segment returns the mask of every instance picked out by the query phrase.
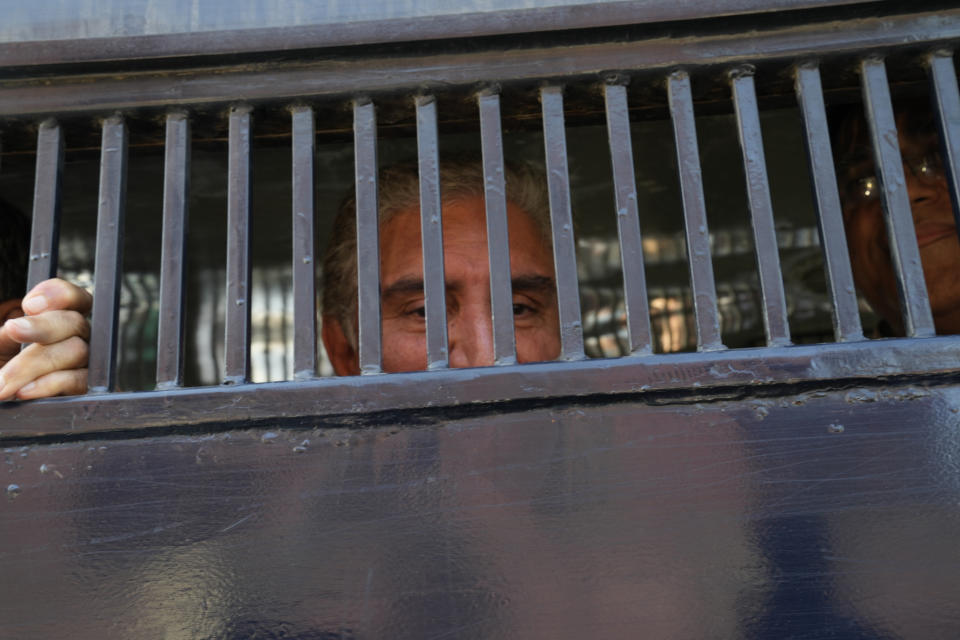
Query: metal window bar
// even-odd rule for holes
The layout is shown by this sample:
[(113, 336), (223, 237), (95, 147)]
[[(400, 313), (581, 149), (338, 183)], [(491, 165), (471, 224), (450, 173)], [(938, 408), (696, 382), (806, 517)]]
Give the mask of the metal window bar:
[(629, 349), (631, 354), (644, 355), (652, 353), (652, 339), (649, 306), (646, 283), (633, 160), (633, 154), (626, 89), (623, 84), (607, 83), (604, 88), (606, 117), (615, 193), (615, 200), (626, 313)]
[(34, 192), (32, 231), (29, 258), (27, 285), (28, 291), (45, 279), (56, 276), (57, 272), (61, 203), (61, 187), (64, 158), (64, 140), (61, 126), (54, 119), (48, 119), (41, 123), (38, 130), (35, 185)]
[(176, 388), (183, 384), (184, 333), (186, 281), (186, 237), (188, 221), (189, 180), (190, 170), (190, 120), (185, 112), (170, 112), (166, 119), (162, 252), (160, 280), (160, 301), (158, 315), (156, 382), (158, 389)]
[(580, 304), (579, 299), (577, 269), (570, 195), (562, 90), (560, 86), (541, 87), (540, 95), (542, 107), (547, 178), (553, 240), (553, 249), (559, 316), (562, 360), (577, 360), (585, 358)]
[(479, 93), (478, 98), (484, 179), (484, 189), (489, 267), (490, 271), (491, 303), (494, 349), (494, 362), (499, 365), (512, 364), (517, 362), (513, 313), (512, 289), (503, 148), (501, 128), (500, 97), (495, 91), (490, 90)]
[(292, 108), (292, 202), (293, 264), (292, 268), (294, 305), (293, 313), (296, 330), (293, 337), (294, 379), (308, 379), (316, 376), (317, 362), (316, 283), (315, 274), (316, 238), (314, 218), (315, 178), (315, 123), (313, 109), (303, 106)]
[(123, 116), (115, 115), (104, 120), (102, 132), (100, 178), (98, 202), (97, 233), (94, 282), (94, 298), (91, 320), (90, 353), (88, 368), (88, 384), (90, 393), (101, 393), (113, 390), (115, 385), (117, 365), (118, 319), (120, 292), (120, 275), (122, 264), (122, 244), (126, 186), (127, 158), (127, 130)]
[(250, 378), (251, 272), (250, 252), (251, 248), (250, 224), (251, 184), (251, 143), (252, 109), (244, 104), (231, 108), (229, 116), (228, 181), (228, 214), (226, 276), (224, 384), (236, 384), (248, 382)]
[(753, 230), (763, 305), (763, 315), (767, 344), (771, 346), (787, 345), (791, 343), (784, 289), (763, 145), (761, 128), (752, 67), (744, 66), (730, 72), (730, 81), (747, 185), (747, 192)]
[(356, 101), (354, 105), (354, 133), (358, 285), (358, 334), (359, 366), (361, 374), (376, 374), (382, 372), (381, 346), (382, 338), (381, 330), (379, 232), (377, 182), (377, 139), (376, 118), (374, 104), (368, 101)]
[(834, 335), (838, 342), (854, 341), (864, 339), (846, 239), (828, 126), (819, 69), (816, 64), (804, 64), (795, 69), (795, 91), (799, 101), (801, 119), (804, 130), (804, 142), (811, 174), (817, 222), (826, 265), (828, 291), (833, 305)]
[(448, 364), (448, 338), (447, 331), (443, 245), (436, 103), (432, 96), (418, 96), (415, 100), (417, 128), (421, 234), (423, 262), (423, 281), (426, 328), (427, 369), (447, 368)]
[(669, 103), (675, 139), (684, 216), (684, 220), (699, 351), (711, 351), (724, 349), (721, 339), (716, 290), (710, 254), (709, 238), (694, 115), (690, 78), (687, 72), (680, 70), (669, 74), (667, 81)]
[(935, 334), (933, 320), (926, 288), (905, 179), (895, 120), (885, 66), (881, 58), (870, 57), (863, 60), (860, 66), (862, 86), (875, 162), (880, 185), (881, 201), (887, 228), (892, 263), (895, 274), (905, 329), (907, 337), (927, 337)]
[(928, 72), (931, 80), (933, 98), (945, 163), (954, 216), (957, 224), (957, 229), (960, 230), (960, 93), (958, 89), (956, 69), (953, 60), (953, 52), (948, 50), (939, 50), (927, 55)]

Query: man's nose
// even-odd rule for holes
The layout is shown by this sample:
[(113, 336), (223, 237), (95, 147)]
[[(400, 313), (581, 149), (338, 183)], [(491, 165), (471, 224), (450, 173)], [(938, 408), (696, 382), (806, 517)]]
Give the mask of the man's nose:
[(475, 367), (492, 365), (494, 361), (494, 354), (492, 332), (492, 324), (489, 309), (483, 309), (481, 305), (480, 306), (460, 310), (453, 318), (448, 321), (448, 338), (449, 366), (455, 368)]

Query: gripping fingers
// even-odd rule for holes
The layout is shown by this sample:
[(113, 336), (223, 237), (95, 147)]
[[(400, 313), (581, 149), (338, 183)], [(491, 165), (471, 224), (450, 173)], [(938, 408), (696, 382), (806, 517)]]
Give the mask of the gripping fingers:
[(16, 397), (21, 400), (25, 400), (62, 395), (76, 395), (85, 393), (87, 389), (87, 368), (79, 369), (55, 371), (39, 378), (23, 387), (17, 392)]
[(79, 287), (63, 280), (54, 278), (42, 282), (32, 289), (23, 299), (21, 306), (26, 315), (35, 315), (52, 310), (73, 310), (85, 315), (90, 311), (92, 304), (92, 297), (90, 293)]
[(50, 345), (31, 344), (0, 370), (0, 401), (10, 399), (27, 384), (56, 371), (77, 369), (86, 366), (88, 358), (88, 345), (82, 338), (75, 336)]
[(27, 316), (7, 321), (5, 329), (11, 339), (21, 343), (36, 343), (48, 345), (66, 340), (72, 336), (76, 336), (85, 340), (89, 339), (90, 325), (86, 318), (76, 311), (66, 311), (57, 310), (45, 312), (31, 317)]

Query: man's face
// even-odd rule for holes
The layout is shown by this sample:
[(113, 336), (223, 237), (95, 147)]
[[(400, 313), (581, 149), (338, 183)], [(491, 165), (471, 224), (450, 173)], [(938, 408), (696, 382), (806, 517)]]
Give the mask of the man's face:
[[(899, 141), (904, 161), (904, 171), (924, 274), (936, 326), (939, 333), (959, 333), (960, 329), (960, 248), (947, 184), (939, 164), (937, 140), (935, 136), (924, 138), (908, 137), (901, 133)], [(901, 327), (901, 321), (896, 284), (878, 189), (878, 181), (869, 179), (874, 175), (873, 162), (867, 161), (848, 169), (841, 178), (845, 185), (843, 210), (853, 273), (858, 286), (878, 313), (895, 327)]]
[[(444, 266), (445, 270), (449, 363), (451, 367), (471, 367), (492, 365), (494, 360), (488, 256), (484, 202), (479, 196), (474, 196), (443, 203)], [(418, 206), (397, 212), (380, 230), (381, 263), (383, 369), (387, 372), (426, 370), (426, 332), (424, 312), (422, 249)], [(560, 350), (559, 325), (551, 251), (531, 218), (520, 208), (508, 202), (508, 217), (516, 347), (519, 362), (555, 360)], [(357, 373), (356, 353), (341, 357), (330, 355), (338, 375)]]

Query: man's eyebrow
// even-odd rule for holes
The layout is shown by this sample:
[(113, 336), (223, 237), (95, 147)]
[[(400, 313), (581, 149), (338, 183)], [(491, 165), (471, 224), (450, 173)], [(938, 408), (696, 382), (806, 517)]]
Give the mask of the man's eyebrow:
[(555, 288), (555, 282), (552, 277), (540, 275), (521, 275), (511, 279), (511, 286), (513, 290), (544, 292), (542, 291), (552, 292)]
[(408, 276), (397, 280), (382, 290), (381, 295), (382, 299), (387, 299), (396, 296), (418, 293), (422, 294), (424, 289), (424, 283), (422, 277), (412, 276)]
[[(553, 292), (556, 283), (552, 277), (532, 274), (518, 276), (511, 279), (511, 288), (515, 291), (542, 292)], [(411, 294), (422, 294), (424, 289), (423, 279), (417, 276), (408, 276), (397, 280), (382, 290), (381, 295), (383, 299)]]

